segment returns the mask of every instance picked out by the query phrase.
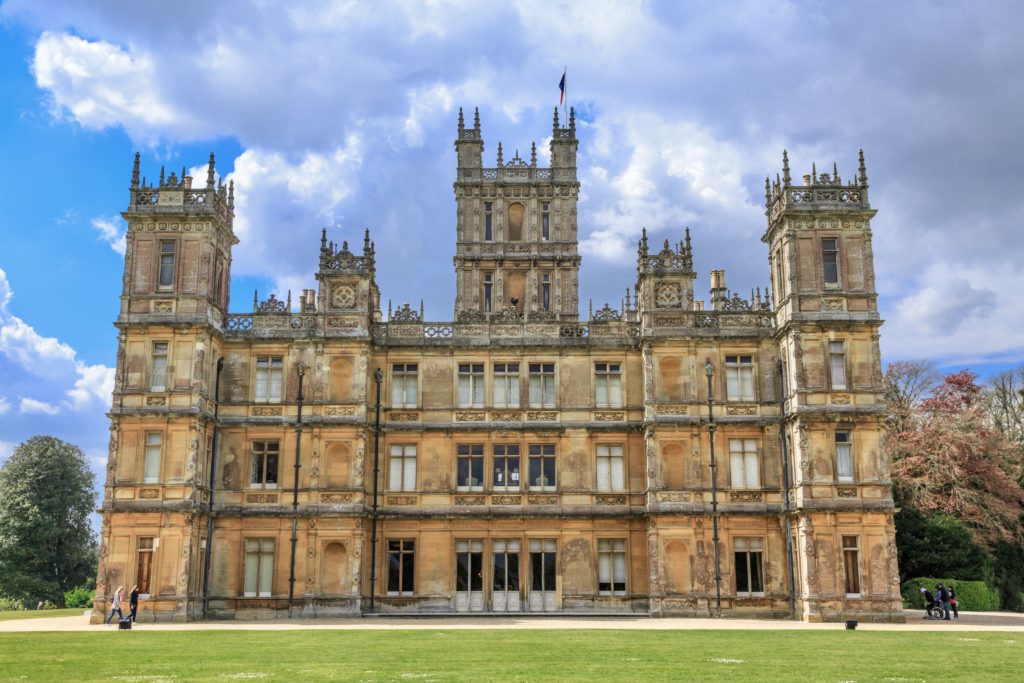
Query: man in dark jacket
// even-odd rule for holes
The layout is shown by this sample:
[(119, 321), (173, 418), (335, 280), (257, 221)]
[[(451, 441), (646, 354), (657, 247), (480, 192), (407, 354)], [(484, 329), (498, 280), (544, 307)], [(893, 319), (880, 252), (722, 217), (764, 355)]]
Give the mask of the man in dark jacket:
[(944, 620), (951, 620), (951, 616), (950, 595), (948, 590), (941, 582), (936, 586), (938, 599), (945, 613)]

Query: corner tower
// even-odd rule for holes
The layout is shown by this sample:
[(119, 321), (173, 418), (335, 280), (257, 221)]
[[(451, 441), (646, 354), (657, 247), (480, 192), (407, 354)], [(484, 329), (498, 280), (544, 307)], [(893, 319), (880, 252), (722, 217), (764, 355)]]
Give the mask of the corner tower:
[(570, 108), (568, 126), (561, 128), (556, 108), (550, 146), (551, 168), (540, 168), (537, 164), (536, 145), (532, 143), (529, 160), (520, 158), (519, 151), (506, 163), (502, 143), (498, 143), (496, 167), (483, 168), (482, 155), (484, 147), (478, 112), (474, 114), (473, 128), (467, 128), (460, 108), (456, 146), (458, 166), (454, 188), (457, 204), (455, 271), (457, 283), (455, 314), (457, 320), (488, 319), (495, 317), (541, 320), (576, 320), (578, 316), (578, 267), (577, 206), (579, 187), (576, 171), (577, 144), (574, 111)]

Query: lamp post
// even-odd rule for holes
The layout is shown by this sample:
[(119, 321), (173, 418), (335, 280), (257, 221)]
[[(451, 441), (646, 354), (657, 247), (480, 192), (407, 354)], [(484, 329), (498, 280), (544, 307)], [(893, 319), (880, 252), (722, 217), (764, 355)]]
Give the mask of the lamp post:
[(716, 429), (713, 414), (713, 381), (714, 367), (710, 360), (707, 360), (705, 366), (707, 381), (707, 394), (709, 429), (709, 442), (712, 500), (713, 547), (714, 551), (716, 596), (716, 616), (721, 617), (721, 573), (719, 543), (718, 505), (717, 500), (717, 466), (715, 454), (715, 433)]
[(383, 377), (382, 369), (378, 367), (374, 372), (376, 394), (375, 401), (374, 453), (373, 468), (373, 495), (372, 499), (371, 528), (370, 577), (370, 612), (374, 612), (375, 600), (377, 530), (378, 508), (379, 454), (380, 417), (381, 409), (381, 385)]
[(288, 614), (291, 618), (294, 596), (296, 548), (298, 538), (297, 534), (298, 514), (298, 496), (302, 423), (303, 391), (303, 380), (306, 367), (301, 361), (297, 366), (298, 383), (297, 398), (296, 442), (294, 464), (292, 529), (291, 534), (290, 570), (289, 579)]

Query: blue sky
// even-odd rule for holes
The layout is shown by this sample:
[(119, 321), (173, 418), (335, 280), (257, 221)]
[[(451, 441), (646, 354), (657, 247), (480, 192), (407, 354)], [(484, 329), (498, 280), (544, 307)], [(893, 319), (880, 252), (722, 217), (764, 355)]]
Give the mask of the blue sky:
[(425, 2), (391, 3), (94, 2), (10, 0), (0, 3), (0, 178), (6, 197), (0, 228), (0, 459), (33, 433), (51, 433), (83, 446), (99, 473), (104, 465), (121, 266), (120, 243), (133, 153), (143, 152), (143, 174), (155, 179), (161, 168), (200, 167), (214, 150), (219, 174), (236, 181), (238, 191), (232, 310), (246, 311), (255, 287), (262, 293), (312, 287), (321, 226), (336, 240), (357, 240), (368, 226), (376, 242), (384, 301), (425, 303), (429, 319), (450, 320), (454, 294), (453, 140), (458, 107), (480, 107), (488, 164), (502, 141), (507, 158), (537, 142), (543, 164), (562, 67), (568, 65), (569, 97), (578, 110), (582, 308), (618, 301), (634, 279), (634, 244), (643, 225), (655, 239), (679, 239), (686, 224), (693, 233), (699, 292), (707, 290), (709, 269), (724, 267), (728, 286), (743, 293), (768, 281), (762, 201), (764, 177), (779, 172), (782, 148), (788, 148), (795, 176), (838, 162), (841, 176), (851, 176), (859, 147), (865, 149), (876, 217), (873, 226), (885, 359), (928, 358), (951, 370), (967, 366), (984, 375), (1024, 363), (1024, 203), (1020, 112), (1024, 110), (1024, 6), (1019, 3), (883, 2), (833, 3)]

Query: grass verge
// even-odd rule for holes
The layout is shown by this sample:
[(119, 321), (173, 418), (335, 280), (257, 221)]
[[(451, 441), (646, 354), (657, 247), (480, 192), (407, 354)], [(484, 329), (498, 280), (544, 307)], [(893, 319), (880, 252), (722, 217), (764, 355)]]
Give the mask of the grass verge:
[(124, 633), (112, 628), (83, 633), (0, 633), (0, 678), (25, 680), (128, 681), (146, 682), (191, 680), (384, 681), (631, 681), (702, 680), (757, 681), (885, 681), (1018, 680), (1024, 660), (1024, 633), (945, 633), (838, 631), (613, 631), (609, 630), (313, 631), (146, 631), (144, 626)]
[(86, 608), (68, 608), (64, 609), (36, 610), (0, 611), (0, 621), (32, 619), (43, 618), (78, 616), (84, 614)]

